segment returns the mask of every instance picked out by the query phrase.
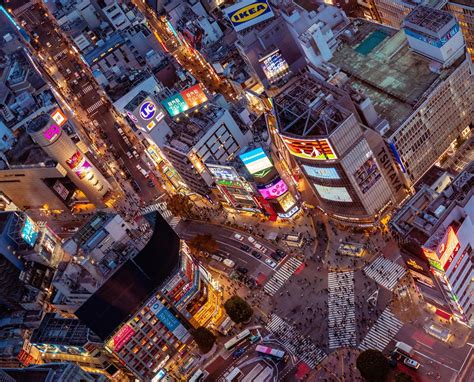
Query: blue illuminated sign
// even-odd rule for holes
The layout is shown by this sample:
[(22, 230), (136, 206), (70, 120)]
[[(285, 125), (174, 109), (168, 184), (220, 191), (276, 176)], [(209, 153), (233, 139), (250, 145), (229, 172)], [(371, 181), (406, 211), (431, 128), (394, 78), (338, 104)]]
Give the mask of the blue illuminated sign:
[(145, 120), (149, 120), (153, 118), (156, 112), (156, 105), (153, 103), (149, 101), (147, 101), (142, 104), (140, 108), (140, 116)]
[(179, 321), (176, 318), (168, 309), (164, 308), (163, 308), (157, 313), (156, 314), (157, 318), (161, 321), (168, 330), (172, 332), (180, 325)]
[(39, 232), (34, 222), (28, 217), (26, 219), (23, 227), (20, 234), (22, 238), (29, 246), (34, 247), (35, 244), (38, 236), (38, 232)]
[(460, 31), (460, 27), (457, 23), (451, 30), (447, 32), (444, 36), (439, 39), (434, 39), (416, 32), (410, 29), (406, 28), (404, 29), (404, 33), (419, 40), (427, 43), (438, 48), (440, 48), (443, 46), (453, 37)]

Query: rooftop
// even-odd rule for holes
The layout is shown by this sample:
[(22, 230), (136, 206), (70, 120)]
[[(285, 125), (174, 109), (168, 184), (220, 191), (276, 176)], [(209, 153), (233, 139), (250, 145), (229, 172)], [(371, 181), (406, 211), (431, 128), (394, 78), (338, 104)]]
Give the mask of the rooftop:
[(436, 82), (444, 79), (452, 71), (453, 67), (441, 70), (430, 67), (431, 62), (410, 50), (407, 44), (404, 32), (364, 20), (357, 19), (350, 24), (339, 37), (340, 44), (331, 62), (345, 72), (351, 80), (353, 87), (362, 91), (371, 98), (377, 112), (389, 121), (392, 129), (396, 129), (404, 122), (417, 106), (423, 102), (428, 90), (433, 87)]
[(339, 103), (340, 94), (329, 85), (307, 75), (300, 78), (289, 86), (281, 93), (273, 99), (273, 103), (278, 122), (279, 130), (282, 132), (304, 137), (311, 136), (330, 135), (351, 113), (344, 109)]
[(445, 11), (442, 11), (431, 7), (423, 6), (418, 6), (406, 16), (403, 22), (404, 26), (413, 27), (426, 32), (440, 33), (443, 35), (447, 32), (447, 28), (451, 28), (456, 21), (453, 15)]

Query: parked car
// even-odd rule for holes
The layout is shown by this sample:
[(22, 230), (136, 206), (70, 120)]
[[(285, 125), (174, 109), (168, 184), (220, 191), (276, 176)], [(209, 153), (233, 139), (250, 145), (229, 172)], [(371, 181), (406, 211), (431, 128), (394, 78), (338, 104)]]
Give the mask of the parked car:
[(133, 150), (132, 152), (133, 156), (137, 159), (141, 158), (140, 157), (136, 150)]
[(420, 364), (416, 361), (410, 358), (406, 357), (403, 362), (405, 365), (411, 368), (416, 370), (417, 369), (420, 367)]
[(273, 268), (276, 267), (276, 263), (272, 260), (270, 258), (266, 258), (265, 261), (266, 264)]
[(244, 267), (238, 267), (235, 269), (239, 272), (243, 274), (247, 274), (248, 273), (248, 269)]
[(147, 185), (151, 188), (154, 188), (155, 186), (154, 182), (150, 179), (147, 181)]
[(246, 252), (249, 252), (250, 251), (250, 247), (249, 246), (244, 244), (244, 245), (241, 246), (240, 249)]
[(230, 268), (233, 268), (235, 266), (235, 262), (230, 259), (226, 258), (223, 260), (223, 264)]
[(132, 159), (133, 157), (132, 153), (129, 151), (127, 151), (126, 154), (129, 159)]
[(256, 239), (251, 236), (249, 236), (248, 239), (250, 243), (254, 244), (256, 241)]
[(269, 250), (260, 243), (256, 242), (254, 244), (255, 248), (256, 248), (263, 253), (265, 253)]
[(233, 236), (233, 238), (239, 241), (243, 241), (244, 240), (244, 236), (242, 236), (242, 235), (238, 233), (234, 233)]
[(258, 259), (261, 259), (262, 257), (262, 256), (259, 252), (255, 251), (252, 251), (251, 255), (252, 253), (252, 257), (253, 256)]
[(239, 348), (237, 349), (232, 353), (232, 357), (235, 358), (237, 358), (241, 356), (245, 351), (245, 349), (243, 348)]

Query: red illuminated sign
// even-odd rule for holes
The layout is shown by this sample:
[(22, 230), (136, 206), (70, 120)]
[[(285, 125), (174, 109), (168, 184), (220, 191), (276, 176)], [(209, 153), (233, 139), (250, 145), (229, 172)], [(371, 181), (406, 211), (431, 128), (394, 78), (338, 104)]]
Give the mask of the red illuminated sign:
[(206, 95), (205, 94), (202, 89), (201, 84), (197, 84), (180, 92), (181, 95), (185, 101), (187, 105), (191, 108), (195, 107), (207, 101), (208, 100)]
[(451, 225), (446, 232), (441, 243), (438, 245), (437, 252), (438, 258), (444, 269), (446, 271), (456, 255), (460, 247), (459, 241)]
[(291, 154), (298, 157), (311, 160), (327, 160), (338, 159), (328, 140), (326, 139), (313, 139), (307, 140), (282, 137), (282, 138)]
[(127, 324), (122, 327), (113, 338), (113, 343), (114, 349), (115, 351), (119, 351), (123, 346), (127, 344), (129, 340), (133, 337), (136, 332)]

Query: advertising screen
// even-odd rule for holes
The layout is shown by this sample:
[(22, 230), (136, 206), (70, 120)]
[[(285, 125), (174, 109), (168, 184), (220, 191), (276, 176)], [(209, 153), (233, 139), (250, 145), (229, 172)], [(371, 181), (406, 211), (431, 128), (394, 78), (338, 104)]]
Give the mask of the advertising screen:
[(237, 3), (224, 9), (225, 14), (232, 24), (235, 30), (238, 32), (268, 19), (272, 18), (274, 14), (267, 0), (262, 0), (258, 1), (252, 0), (245, 0)]
[(315, 187), (321, 198), (332, 201), (343, 202), (352, 202), (352, 199), (349, 194), (345, 187), (331, 187), (314, 184)]
[(126, 324), (121, 328), (113, 338), (113, 347), (115, 351), (119, 351), (124, 345), (126, 345), (136, 332), (135, 331), (130, 325)]
[(353, 175), (359, 187), (364, 195), (381, 177), (381, 175), (378, 166), (373, 157), (370, 157)]
[(301, 165), (306, 173), (309, 177), (323, 179), (340, 179), (340, 177), (337, 172), (336, 168), (331, 167), (329, 168), (324, 168), (305, 165)]
[(250, 174), (258, 176), (259, 175), (261, 176), (262, 172), (273, 167), (273, 165), (268, 157), (262, 148), (258, 148), (245, 153), (240, 155), (239, 157), (246, 167)]
[(197, 84), (193, 86), (184, 90), (180, 93), (187, 105), (191, 108), (195, 107), (207, 101), (208, 100), (206, 94), (203, 92), (201, 84)]
[(34, 247), (35, 244), (38, 236), (39, 231), (35, 223), (28, 217), (27, 216), (24, 224), (21, 230), (20, 234), (22, 238), (29, 246)]
[(176, 338), (180, 340), (186, 336), (187, 332), (185, 328), (169, 310), (156, 298), (148, 305), (150, 309), (169, 331), (171, 331)]
[(286, 76), (289, 72), (289, 66), (288, 64), (279, 51), (275, 51), (266, 57), (260, 60), (262, 69), (266, 77), (271, 84)]
[(55, 122), (58, 126), (62, 126), (67, 120), (66, 116), (65, 116), (59, 108), (57, 108), (50, 116)]
[(453, 228), (450, 226), (446, 232), (441, 242), (438, 246), (436, 253), (437, 253), (440, 264), (442, 265), (444, 270), (448, 270), (447, 269), (453, 260), (460, 248), (460, 243), (458, 238)]
[(161, 106), (157, 104), (149, 97), (142, 101), (142, 103), (134, 110), (133, 114), (127, 111), (127, 114), (132, 121), (136, 124), (138, 128), (146, 132), (151, 130), (164, 118), (165, 114)]
[(43, 134), (44, 138), (50, 142), (57, 136), (59, 136), (61, 129), (58, 125), (53, 124), (43, 132)]
[(207, 166), (209, 170), (215, 178), (234, 181), (239, 180), (239, 177), (237, 173), (233, 167), (228, 166), (224, 166), (207, 164)]
[(277, 198), (278, 201), (284, 212), (288, 212), (296, 203), (296, 201), (293, 196), (290, 192), (287, 192), (287, 193)]
[(185, 101), (181, 94), (176, 94), (166, 99), (161, 102), (171, 117), (173, 117), (189, 109), (189, 107)]
[(320, 139), (306, 140), (283, 137), (282, 138), (291, 154), (297, 157), (312, 160), (332, 160), (337, 158), (328, 140), (326, 139)]
[(261, 195), (266, 199), (274, 199), (284, 194), (284, 193), (288, 191), (288, 187), (284, 181), (280, 179), (280, 180), (277, 181), (263, 187), (259, 186), (258, 185), (258, 189)]
[(87, 161), (81, 152), (77, 151), (73, 156), (66, 160), (66, 162), (70, 169), (74, 171), (77, 176), (81, 179), (84, 179), (90, 171), (91, 167), (90, 163)]

